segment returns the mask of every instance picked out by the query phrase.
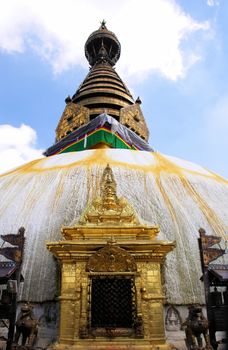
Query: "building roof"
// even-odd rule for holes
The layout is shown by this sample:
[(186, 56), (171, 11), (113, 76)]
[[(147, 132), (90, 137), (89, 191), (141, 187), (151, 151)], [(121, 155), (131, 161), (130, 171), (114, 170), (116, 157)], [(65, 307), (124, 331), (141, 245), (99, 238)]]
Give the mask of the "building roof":
[(224, 264), (210, 264), (208, 268), (209, 271), (213, 280), (217, 280), (218, 284), (223, 283), (221, 284), (226, 283), (227, 286), (228, 280), (228, 265)]
[[(0, 264), (0, 284), (6, 284), (9, 279), (14, 279), (16, 278), (15, 273), (19, 267), (17, 263), (10, 261), (1, 261)], [(24, 280), (22, 275), (21, 274), (20, 281), (22, 281)]]

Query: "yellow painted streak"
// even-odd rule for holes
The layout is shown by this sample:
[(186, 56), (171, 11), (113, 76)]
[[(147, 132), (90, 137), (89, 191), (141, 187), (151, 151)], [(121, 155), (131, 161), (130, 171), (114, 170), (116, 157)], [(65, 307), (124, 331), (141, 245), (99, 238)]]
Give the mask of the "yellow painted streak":
[[(175, 167), (177, 166), (169, 160), (167, 160), (163, 155), (157, 154), (158, 155), (157, 159), (159, 163), (157, 168), (160, 169), (160, 173), (162, 171), (166, 172), (167, 167), (173, 170), (172, 173), (174, 174), (178, 174), (181, 182), (184, 187), (194, 201), (198, 206), (206, 218), (208, 222), (213, 229), (216, 234), (222, 236), (226, 241), (227, 237), (225, 233), (225, 229), (223, 224), (219, 217), (215, 213), (208, 205), (206, 202), (197, 192), (186, 178), (184, 174), (179, 167)], [(172, 216), (174, 210), (172, 206), (171, 202), (165, 191), (158, 185), (166, 202)]]
[[(123, 167), (127, 168), (131, 170), (140, 170), (146, 173), (160, 174), (163, 171), (167, 173), (174, 174), (180, 176), (184, 176), (185, 172), (195, 175), (198, 175), (207, 178), (211, 179), (215, 179), (216, 181), (221, 182), (228, 184), (228, 181), (221, 177), (213, 173), (209, 172), (209, 174), (204, 174), (198, 171), (186, 169), (179, 166), (167, 159), (167, 158), (156, 152), (148, 152), (151, 156), (154, 161), (147, 165), (133, 164), (127, 162), (121, 159), (117, 161), (112, 159), (104, 150), (97, 150), (94, 153), (83, 161), (83, 165), (91, 166), (98, 163), (104, 166), (108, 163), (113, 166)], [(140, 153), (142, 151), (130, 151), (132, 152), (136, 152)]]
[[(77, 160), (67, 164), (59, 165), (47, 166), (43, 168), (37, 166), (40, 164), (42, 167), (42, 163), (46, 161), (47, 158), (43, 158), (31, 162), (18, 168), (3, 174), (0, 177), (6, 176), (6, 175), (14, 173), (21, 174), (35, 172), (55, 171), (56, 170), (73, 168), (77, 166), (84, 167), (90, 167), (94, 165), (94, 164), (104, 166), (108, 163), (113, 166), (123, 167), (132, 170), (140, 170), (146, 173), (160, 174), (163, 171), (169, 174), (175, 174), (179, 176), (183, 176), (186, 172), (190, 174), (202, 176), (202, 177), (212, 179), (223, 183), (228, 184), (228, 180), (226, 180), (215, 173), (209, 172), (209, 174), (204, 174), (199, 171), (191, 170), (181, 167), (176, 164), (160, 154), (156, 152), (147, 152), (150, 154), (153, 161), (147, 165), (133, 164), (129, 163), (123, 159), (117, 160), (112, 159), (108, 154), (107, 150), (103, 149), (96, 149), (85, 155), (85, 158)], [(129, 152), (136, 152), (140, 153), (142, 151), (135, 151), (133, 150)], [(56, 157), (59, 155), (55, 155), (48, 158)], [(88, 151), (80, 151), (83, 152), (90, 152)]]
[(228, 180), (227, 180), (220, 176), (204, 168), (203, 169), (207, 171), (209, 173), (208, 175), (200, 172), (201, 171), (192, 170), (185, 168), (175, 164), (175, 163), (168, 159), (164, 156), (159, 153), (155, 152), (157, 153), (154, 153), (157, 165), (156, 166), (156, 172), (159, 173), (162, 171), (167, 172), (165, 173), (170, 173), (178, 175), (180, 177), (185, 176), (185, 173), (189, 173), (189, 174), (201, 176), (206, 178), (215, 180), (223, 183), (228, 184)]
[[(183, 251), (185, 251), (185, 246), (183, 242), (183, 237), (180, 231), (177, 218), (175, 211), (175, 210), (169, 197), (163, 187), (161, 183), (161, 180), (159, 175), (156, 175), (155, 180), (156, 178), (156, 183), (160, 191), (165, 202), (173, 220), (175, 227), (176, 234), (177, 234), (179, 238), (178, 241), (180, 246)], [(186, 264), (185, 268), (186, 274), (186, 279), (188, 275), (188, 279), (189, 285), (191, 289), (191, 294), (195, 300), (195, 295), (193, 286), (192, 281), (191, 274), (189, 270), (189, 264)], [(186, 254), (187, 256), (187, 251)]]
[(42, 158), (40, 159), (34, 160), (30, 162), (20, 166), (15, 169), (10, 170), (2, 174), (0, 174), (0, 178), (6, 176), (10, 174), (17, 173), (27, 173), (31, 172), (35, 170), (36, 171), (35, 165), (40, 163), (44, 160), (42, 159), (46, 159), (47, 158)]
[(87, 180), (86, 184), (87, 188), (86, 194), (87, 198), (86, 199), (86, 203), (89, 203), (89, 201), (91, 198), (91, 194), (93, 189), (92, 182), (92, 173), (91, 168), (88, 168), (87, 171)]
[(175, 223), (177, 223), (177, 219), (175, 211), (171, 201), (170, 201), (169, 197), (166, 193), (166, 192), (163, 187), (161, 183), (161, 179), (160, 178), (157, 174), (155, 177), (155, 179), (156, 183), (160, 191), (165, 203), (166, 203), (168, 209)]
[[(130, 164), (120, 160), (117, 161), (112, 159), (104, 149), (97, 149), (83, 159), (64, 165), (60, 165), (42, 169), (37, 167), (40, 164), (46, 160), (46, 158), (42, 158), (38, 160), (35, 160), (5, 174), (0, 176), (8, 175), (10, 173), (22, 173), (41, 172), (53, 170), (68, 169), (72, 168), (78, 165), (90, 168), (87, 180), (87, 194), (88, 198), (91, 197), (91, 193), (93, 189), (92, 182), (93, 184), (92, 177), (91, 168), (94, 164), (98, 165), (105, 166), (109, 163), (113, 166), (123, 167), (137, 170), (141, 170), (145, 173), (149, 172), (155, 174), (156, 182), (174, 220), (176, 220), (176, 215), (174, 209), (170, 200), (162, 186), (159, 178), (161, 173), (172, 174), (177, 175), (182, 182), (183, 186), (187, 189), (191, 196), (200, 208), (209, 222), (213, 229), (221, 235), (224, 236), (224, 229), (220, 220), (214, 212), (200, 196), (186, 179), (185, 174), (186, 172), (199, 175), (208, 178), (216, 180), (224, 183), (228, 183), (226, 180), (215, 174), (211, 176), (199, 173), (199, 172), (189, 170), (180, 167), (160, 154), (151, 152), (151, 157), (155, 159), (155, 164), (142, 165), (138, 164)], [(13, 178), (8, 184), (8, 187), (17, 179)], [(61, 183), (59, 191), (61, 195), (63, 188)], [(131, 151), (134, 152), (141, 152), (139, 151)]]
[(216, 178), (218, 181), (224, 182), (228, 184), (228, 180), (227, 180), (221, 176), (216, 173), (214, 173), (214, 172), (209, 170), (206, 168), (204, 169), (211, 173), (215, 179)]
[(55, 195), (53, 204), (53, 208), (55, 207), (57, 208), (59, 200), (60, 200), (64, 192), (65, 188), (65, 176), (67, 176), (67, 172), (64, 173), (66, 174), (61, 174), (61, 176), (59, 180), (56, 184), (55, 191)]
[(225, 234), (225, 230), (224, 225), (223, 225), (221, 220), (209, 206), (205, 200), (201, 197), (193, 187), (185, 178), (180, 179), (183, 185), (197, 204), (206, 218), (208, 222), (214, 231), (216, 235), (223, 237), (223, 239), (227, 240), (228, 236)]

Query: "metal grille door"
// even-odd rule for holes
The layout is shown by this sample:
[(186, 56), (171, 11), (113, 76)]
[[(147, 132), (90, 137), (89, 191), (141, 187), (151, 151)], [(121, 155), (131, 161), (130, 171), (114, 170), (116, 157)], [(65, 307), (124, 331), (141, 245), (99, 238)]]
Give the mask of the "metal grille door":
[(129, 328), (133, 326), (133, 311), (134, 307), (132, 305), (134, 288), (134, 284), (132, 279), (123, 277), (102, 277), (98, 278), (92, 278), (91, 305), (91, 327), (124, 327)]

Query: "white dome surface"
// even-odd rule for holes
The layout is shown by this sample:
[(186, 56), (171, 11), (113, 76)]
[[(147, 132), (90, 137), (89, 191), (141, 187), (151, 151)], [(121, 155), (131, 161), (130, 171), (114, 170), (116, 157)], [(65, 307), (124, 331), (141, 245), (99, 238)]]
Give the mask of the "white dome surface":
[(139, 217), (153, 225), (159, 225), (161, 230), (157, 239), (175, 240), (177, 245), (174, 251), (168, 254), (165, 265), (165, 285), (166, 293), (169, 303), (182, 304), (196, 302), (204, 303), (204, 295), (203, 286), (199, 279), (202, 275), (198, 247), (198, 228), (203, 227), (208, 234), (219, 235), (227, 240), (228, 220), (228, 181), (198, 165), (173, 157), (162, 155), (158, 153), (117, 149), (98, 149), (79, 152), (66, 153), (33, 161), (0, 176), (0, 234), (16, 233), (21, 226), (25, 227), (26, 241), (23, 268), (24, 281), (20, 297), (24, 300), (37, 301), (52, 300), (56, 292), (56, 281), (57, 277), (56, 266), (53, 258), (46, 248), (45, 242), (63, 239), (60, 232), (61, 226), (69, 225), (79, 217), (86, 206), (98, 193), (100, 179), (105, 166), (109, 163), (113, 171), (117, 185), (118, 196), (126, 198), (134, 208)]

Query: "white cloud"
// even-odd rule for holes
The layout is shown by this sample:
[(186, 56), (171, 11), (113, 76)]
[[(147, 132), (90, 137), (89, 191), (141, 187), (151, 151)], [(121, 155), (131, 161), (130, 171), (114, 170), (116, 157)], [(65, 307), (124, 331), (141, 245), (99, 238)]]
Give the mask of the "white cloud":
[(35, 148), (36, 136), (36, 132), (32, 128), (28, 126), (23, 124), (19, 127), (14, 127), (10, 125), (5, 124), (0, 126), (0, 173), (4, 172), (10, 169), (18, 166), (29, 161), (42, 157), (42, 150)]
[(211, 7), (216, 6), (220, 5), (219, 4), (219, 1), (217, 0), (207, 0), (207, 5)]
[[(193, 48), (184, 51), (182, 44), (186, 45), (190, 37), (209, 29), (209, 24), (205, 22), (198, 22), (185, 13), (174, 0), (143, 0), (139, 2), (135, 0), (117, 0), (113, 2), (104, 0), (19, 0), (8, 0), (1, 3), (0, 22), (0, 49), (9, 52), (24, 52), (28, 46), (36, 51), (40, 56), (51, 64), (55, 73), (59, 73), (77, 63), (88, 68), (83, 51), (85, 41), (91, 32), (99, 27), (99, 23), (104, 17), (107, 21), (107, 27), (116, 33), (122, 43), (122, 56), (118, 68), (124, 76), (143, 79), (150, 71), (157, 71), (169, 79), (174, 80), (184, 76), (189, 68), (200, 58), (200, 54)], [(199, 38), (199, 48), (201, 43)]]

